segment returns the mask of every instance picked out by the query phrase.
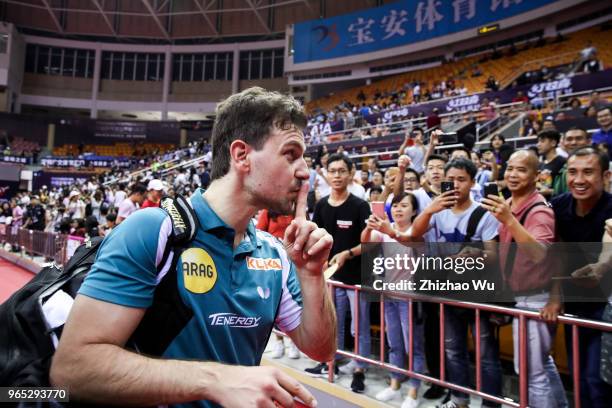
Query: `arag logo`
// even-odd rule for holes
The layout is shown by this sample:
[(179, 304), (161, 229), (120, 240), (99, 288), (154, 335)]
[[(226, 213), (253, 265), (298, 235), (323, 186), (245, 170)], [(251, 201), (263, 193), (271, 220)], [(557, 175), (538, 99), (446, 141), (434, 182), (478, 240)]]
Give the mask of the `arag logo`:
[(189, 248), (181, 254), (181, 263), (184, 282), (184, 287), (189, 291), (196, 294), (203, 294), (209, 292), (215, 285), (217, 278), (217, 270), (214, 262), (211, 256), (204, 250), (200, 248)]

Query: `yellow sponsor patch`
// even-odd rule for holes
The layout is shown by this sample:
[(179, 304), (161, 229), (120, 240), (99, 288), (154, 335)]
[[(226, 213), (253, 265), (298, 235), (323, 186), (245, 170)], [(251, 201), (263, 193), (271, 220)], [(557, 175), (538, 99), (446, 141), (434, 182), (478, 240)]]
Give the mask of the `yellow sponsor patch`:
[(211, 290), (215, 285), (217, 278), (217, 270), (214, 262), (211, 256), (204, 250), (200, 248), (189, 248), (181, 254), (181, 262), (185, 288), (192, 293), (203, 294)]

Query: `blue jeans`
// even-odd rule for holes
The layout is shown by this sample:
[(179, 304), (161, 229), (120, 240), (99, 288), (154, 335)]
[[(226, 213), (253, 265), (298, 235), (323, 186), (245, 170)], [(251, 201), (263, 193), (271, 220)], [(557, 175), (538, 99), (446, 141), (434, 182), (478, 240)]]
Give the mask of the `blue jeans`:
[[(568, 408), (568, 403), (565, 392), (556, 366), (550, 352), (555, 333), (555, 326), (538, 320), (527, 319), (527, 334), (528, 388), (529, 406), (536, 408)], [(549, 292), (533, 295), (515, 297), (517, 308), (535, 311), (541, 310), (546, 304), (549, 298)], [(514, 318), (513, 324), (514, 364), (516, 373), (519, 374), (519, 330), (518, 319)]]
[[(337, 318), (337, 343), (338, 349), (344, 349), (345, 327), (345, 321), (347, 309), (350, 309), (351, 319), (351, 336), (355, 336), (354, 330), (355, 310), (355, 291), (342, 288), (335, 288), (335, 302)], [(370, 358), (371, 352), (370, 319), (370, 304), (365, 295), (360, 294), (359, 303), (359, 335), (358, 339), (359, 351), (359, 355)], [(369, 364), (357, 361), (358, 368), (366, 368)], [(337, 355), (336, 360), (342, 357)]]
[[(579, 337), (580, 383), (580, 399), (582, 408), (590, 408), (609, 407), (612, 400), (612, 386), (603, 381), (601, 377), (601, 346), (602, 334), (599, 330), (584, 328), (578, 328)], [(567, 307), (569, 313), (576, 315), (582, 318), (597, 320), (602, 320), (605, 304), (597, 305), (582, 305), (575, 304)], [(569, 367), (571, 372), (573, 363), (572, 336), (570, 327), (566, 325), (565, 336)]]
[[(408, 303), (403, 301), (385, 301), (385, 320), (387, 337), (387, 341), (389, 345), (389, 359), (391, 364), (401, 368), (407, 368), (406, 355), (410, 354), (409, 345), (409, 310)], [(425, 372), (424, 331), (424, 325), (422, 321), (418, 322), (415, 317), (413, 320), (413, 371), (421, 374)], [(420, 380), (410, 377), (409, 382), (410, 387), (417, 388), (420, 386)], [(396, 379), (401, 380), (403, 375), (392, 371), (391, 376)], [(412, 307), (416, 307), (415, 303)]]
[[(467, 342), (468, 324), (475, 337), (475, 330), (474, 311), (455, 307), (446, 307), (444, 324), (445, 330), (445, 352), (448, 381), (452, 383), (467, 387), (470, 385), (469, 370), (469, 359)], [(486, 313), (481, 313), (480, 325), (481, 358), (482, 380), (482, 391), (498, 397), (501, 393), (502, 376), (501, 365), (499, 358), (499, 351), (498, 342), (494, 335), (494, 331)], [(452, 391), (452, 400), (458, 405), (469, 405), (469, 395), (458, 391)], [(483, 400), (483, 406), (498, 406), (498, 404)]]

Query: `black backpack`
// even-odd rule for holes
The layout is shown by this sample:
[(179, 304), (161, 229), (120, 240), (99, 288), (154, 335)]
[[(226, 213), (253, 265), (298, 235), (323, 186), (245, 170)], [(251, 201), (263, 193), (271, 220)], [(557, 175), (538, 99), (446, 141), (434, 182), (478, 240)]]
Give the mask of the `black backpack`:
[[(99, 237), (94, 237), (77, 248), (74, 254), (63, 269), (55, 264), (43, 268), (35, 277), (0, 306), (0, 360), (0, 386), (48, 386), (51, 360), (62, 332), (64, 320), (56, 321), (52, 328), (44, 311), (45, 303), (55, 295), (66, 299), (66, 294), (74, 300), (80, 287), (94, 262), (98, 250), (103, 240)], [(130, 340), (128, 346), (151, 354), (160, 353), (183, 325), (192, 317), (189, 311), (172, 308), (176, 303), (176, 273), (175, 268), (179, 255), (172, 255), (172, 267), (155, 289), (153, 305), (148, 309), (143, 319)], [(166, 197), (161, 201), (161, 207), (169, 214), (172, 221), (172, 230), (159, 269), (165, 265), (171, 253), (178, 254), (194, 237), (198, 228), (197, 217), (186, 200), (180, 196), (174, 199)], [(164, 332), (162, 338), (158, 334), (152, 343), (151, 332), (154, 326), (171, 322), (169, 333)]]

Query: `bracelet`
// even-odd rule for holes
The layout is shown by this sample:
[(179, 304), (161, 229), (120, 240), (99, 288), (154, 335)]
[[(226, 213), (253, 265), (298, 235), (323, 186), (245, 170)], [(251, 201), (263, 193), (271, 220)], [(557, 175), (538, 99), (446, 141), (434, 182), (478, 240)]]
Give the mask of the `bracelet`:
[(354, 258), (355, 255), (353, 254), (352, 249), (348, 249), (348, 252), (351, 259)]

